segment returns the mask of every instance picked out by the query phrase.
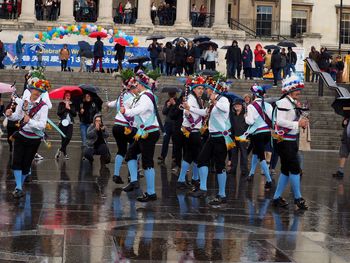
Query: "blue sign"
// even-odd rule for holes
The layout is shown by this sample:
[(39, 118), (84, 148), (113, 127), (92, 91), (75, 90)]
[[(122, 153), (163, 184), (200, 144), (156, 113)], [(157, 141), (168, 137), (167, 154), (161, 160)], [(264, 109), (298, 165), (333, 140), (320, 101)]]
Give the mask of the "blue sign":
[[(30, 66), (37, 67), (37, 60), (36, 47), (40, 45), (43, 49), (42, 59), (43, 66), (48, 67), (60, 67), (61, 63), (59, 53), (64, 44), (51, 44), (29, 43), (24, 43), (24, 49), (22, 66)], [(123, 67), (132, 67), (137, 66), (134, 64), (130, 64), (127, 62), (128, 58), (135, 56), (148, 56), (149, 54), (146, 47), (126, 47), (126, 51), (125, 58), (123, 62)], [(117, 63), (114, 58), (115, 56), (114, 46), (105, 46), (104, 49), (103, 68), (117, 68)], [(68, 67), (80, 67), (80, 58), (78, 55), (79, 49), (79, 45), (68, 45), (68, 48), (70, 51), (71, 56), (68, 62)], [(7, 43), (5, 46), (5, 51), (7, 52), (7, 56), (4, 60), (4, 65), (11, 66), (16, 60), (15, 44), (11, 43)], [(92, 65), (93, 60), (87, 60), (87, 66)]]

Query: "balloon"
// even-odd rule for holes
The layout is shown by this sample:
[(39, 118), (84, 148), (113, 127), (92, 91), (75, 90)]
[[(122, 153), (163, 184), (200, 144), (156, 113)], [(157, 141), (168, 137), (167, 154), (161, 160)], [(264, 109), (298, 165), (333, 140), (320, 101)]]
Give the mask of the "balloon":
[(100, 33), (102, 29), (102, 27), (100, 26), (98, 26), (97, 29)]
[(109, 40), (109, 44), (110, 42), (112, 44), (114, 41), (113, 37), (112, 39), (111, 37)]
[(35, 34), (35, 38), (39, 39), (39, 34)]
[(63, 35), (60, 35), (60, 39), (63, 39)]
[(109, 35), (113, 35), (113, 31), (114, 33), (113, 29), (109, 29), (108, 32)]
[(134, 46), (138, 46), (139, 45), (139, 41), (138, 38), (134, 38)]
[(48, 27), (47, 30), (50, 31), (52, 30), (52, 27)]

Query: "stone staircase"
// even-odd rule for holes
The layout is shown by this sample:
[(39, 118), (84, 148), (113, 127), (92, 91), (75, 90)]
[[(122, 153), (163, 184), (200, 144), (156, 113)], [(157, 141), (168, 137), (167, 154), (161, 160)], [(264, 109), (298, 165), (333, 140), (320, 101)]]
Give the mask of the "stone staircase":
[[(341, 123), (342, 119), (341, 116), (335, 114), (331, 106), (335, 96), (334, 92), (330, 90), (325, 90), (325, 95), (322, 97), (318, 97), (318, 85), (315, 83), (307, 83), (303, 95), (303, 100), (307, 99), (311, 108), (312, 149), (335, 150), (339, 149), (340, 137), (342, 132)], [(47, 72), (46, 76), (52, 82), (53, 89), (58, 88), (64, 85), (70, 85), (89, 84), (98, 86), (102, 91), (100, 95), (103, 100), (106, 100), (105, 89), (110, 100), (116, 98), (120, 91), (121, 83), (119, 78), (115, 79), (111, 74), (89, 73), (65, 72)], [(0, 70), (0, 82), (13, 83), (16, 79), (16, 86), (19, 94), (21, 94), (23, 88), (25, 71), (13, 70)], [(233, 80), (233, 87), (232, 91), (240, 95), (247, 93), (255, 81)], [(182, 85), (176, 77), (161, 77), (159, 80), (160, 88), (166, 86), (175, 86), (182, 87)], [(115, 112), (113, 109), (107, 112), (105, 108), (103, 111), (104, 117), (104, 121), (107, 127), (113, 126), (113, 120)], [(58, 119), (56, 112), (59, 101), (53, 101), (53, 108), (48, 115), (54, 122), (58, 123)], [(80, 141), (79, 121), (76, 117), (76, 123), (74, 126), (73, 141)], [(157, 93), (159, 97), (159, 108), (161, 109), (166, 99), (166, 93)], [(279, 97), (281, 93), (279, 89), (274, 88), (269, 90), (268, 94), (272, 97)], [(59, 136), (57, 132), (49, 130), (48, 134), (51, 140), (60, 140)], [(3, 95), (3, 100), (7, 103), (9, 95)], [(260, 84), (271, 84), (271, 81), (260, 81)], [(109, 141), (114, 141), (112, 136)]]

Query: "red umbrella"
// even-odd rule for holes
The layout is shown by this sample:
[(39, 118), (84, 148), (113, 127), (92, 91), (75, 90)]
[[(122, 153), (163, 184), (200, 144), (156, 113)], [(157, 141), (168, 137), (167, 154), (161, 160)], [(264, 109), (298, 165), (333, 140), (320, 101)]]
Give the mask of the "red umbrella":
[(49, 94), (50, 99), (62, 100), (64, 98), (64, 94), (67, 92), (70, 92), (72, 97), (78, 96), (83, 94), (82, 90), (78, 87), (80, 86), (63, 86), (59, 88), (51, 91)]
[(107, 33), (101, 32), (93, 32), (89, 34), (89, 37), (92, 38), (96, 38), (98, 37), (105, 38), (107, 37)]
[(117, 38), (113, 41), (121, 45), (122, 46), (129, 46), (129, 44), (127, 40), (123, 38)]

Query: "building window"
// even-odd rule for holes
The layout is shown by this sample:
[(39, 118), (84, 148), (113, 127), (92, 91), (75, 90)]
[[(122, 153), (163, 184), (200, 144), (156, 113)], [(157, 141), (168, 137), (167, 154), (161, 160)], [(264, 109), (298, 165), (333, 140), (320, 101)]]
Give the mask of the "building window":
[(342, 17), (341, 30), (340, 39), (342, 44), (350, 44), (350, 13), (343, 13)]
[(303, 33), (307, 32), (307, 24), (308, 12), (305, 10), (293, 10), (292, 13), (292, 24), (291, 33), (292, 37), (299, 36), (297, 35), (302, 35)]
[(256, 26), (256, 32), (258, 36), (271, 36), (272, 26), (272, 6), (268, 6), (258, 5), (257, 7)]

